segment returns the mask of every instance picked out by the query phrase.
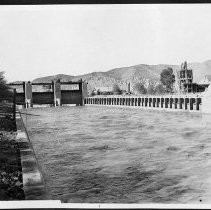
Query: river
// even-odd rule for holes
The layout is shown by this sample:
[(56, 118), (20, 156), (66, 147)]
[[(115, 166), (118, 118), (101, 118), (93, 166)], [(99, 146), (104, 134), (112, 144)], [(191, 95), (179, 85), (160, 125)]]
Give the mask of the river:
[(204, 117), (199, 113), (172, 112), (141, 110), (140, 108), (91, 106), (83, 107), (61, 107), (35, 108), (26, 110), (29, 115), (22, 114), (46, 183), (46, 187), (52, 199), (62, 200), (62, 202), (83, 203), (209, 203), (211, 195), (211, 117)]

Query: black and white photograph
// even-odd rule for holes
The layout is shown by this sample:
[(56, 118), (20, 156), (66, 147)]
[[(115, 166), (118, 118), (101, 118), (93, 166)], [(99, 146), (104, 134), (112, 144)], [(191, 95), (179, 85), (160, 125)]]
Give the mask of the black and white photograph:
[(39, 202), (39, 207), (54, 207), (89, 206), (97, 207), (152, 207), (161, 206), (188, 207), (211, 207), (211, 26), (211, 4), (69, 4), (65, 5), (0, 5), (0, 208), (8, 208), (15, 203), (20, 207), (31, 208)]

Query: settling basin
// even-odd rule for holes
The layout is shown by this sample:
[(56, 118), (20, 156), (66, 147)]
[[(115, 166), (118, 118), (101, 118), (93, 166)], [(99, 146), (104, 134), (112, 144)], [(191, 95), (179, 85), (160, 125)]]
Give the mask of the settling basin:
[(75, 203), (210, 203), (211, 193), (211, 117), (196, 113), (169, 112), (146, 110), (141, 110), (137, 108), (94, 106), (85, 106), (81, 107), (54, 107), (22, 110), (30, 115), (23, 115), (24, 120), (46, 183), (46, 187), (52, 199)]

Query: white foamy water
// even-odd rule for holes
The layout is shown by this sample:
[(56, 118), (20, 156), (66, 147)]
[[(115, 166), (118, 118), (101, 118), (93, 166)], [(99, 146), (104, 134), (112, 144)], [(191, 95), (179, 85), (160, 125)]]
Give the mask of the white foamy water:
[(27, 119), (24, 117), (30, 137), (45, 179), (47, 189), (52, 199), (59, 199), (64, 202), (91, 203), (185, 203), (209, 203), (211, 195), (211, 117), (207, 114), (204, 118), (201, 114), (151, 111), (126, 108), (87, 106), (89, 107), (60, 107), (28, 109)]

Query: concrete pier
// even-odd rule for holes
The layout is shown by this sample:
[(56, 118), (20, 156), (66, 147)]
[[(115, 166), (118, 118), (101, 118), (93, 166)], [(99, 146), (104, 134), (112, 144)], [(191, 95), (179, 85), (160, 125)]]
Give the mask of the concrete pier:
[(184, 110), (189, 111), (201, 111), (202, 97), (198, 95), (193, 95), (189, 96), (185, 95), (184, 96), (180, 95), (170, 95), (168, 96), (141, 96), (137, 97), (133, 96), (134, 97), (128, 96), (117, 96), (87, 97), (84, 100), (84, 104), (102, 105), (127, 106), (142, 107), (147, 109), (176, 110), (180, 111)]
[(60, 81), (56, 81), (58, 82), (54, 82), (54, 106), (61, 106), (61, 86)]
[[(211, 114), (211, 85), (210, 85), (207, 90), (203, 93), (203, 98), (202, 111), (203, 113), (207, 113)], [(196, 105), (197, 107), (197, 103), (196, 101)]]
[(28, 108), (33, 106), (32, 101), (32, 84), (29, 82), (25, 82), (24, 85), (25, 99), (25, 108)]

